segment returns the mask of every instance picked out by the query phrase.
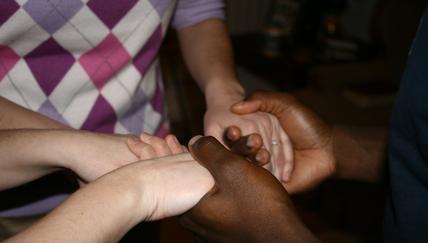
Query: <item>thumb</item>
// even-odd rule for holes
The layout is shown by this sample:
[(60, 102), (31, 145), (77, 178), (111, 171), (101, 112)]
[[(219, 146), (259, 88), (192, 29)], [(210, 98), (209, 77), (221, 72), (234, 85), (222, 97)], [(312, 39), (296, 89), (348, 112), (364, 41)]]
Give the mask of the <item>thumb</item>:
[(295, 98), (291, 96), (284, 93), (273, 92), (265, 91), (256, 91), (243, 101), (236, 104), (231, 107), (231, 111), (238, 114), (245, 114), (252, 113), (257, 111), (266, 112), (274, 115), (278, 117), (278, 118), (282, 116), (283, 112), (287, 110), (291, 106), (295, 104), (296, 102)]
[(253, 113), (259, 110), (262, 104), (260, 100), (252, 100), (246, 99), (248, 100), (241, 101), (233, 105), (232, 104), (231, 111), (237, 114), (242, 115), (246, 114)]
[(239, 173), (239, 169), (242, 165), (242, 161), (246, 160), (228, 150), (217, 140), (213, 137), (201, 137), (195, 141), (192, 139), (189, 146), (192, 156), (203, 166), (210, 172), (214, 179), (217, 185), (228, 183), (234, 180), (237, 173)]

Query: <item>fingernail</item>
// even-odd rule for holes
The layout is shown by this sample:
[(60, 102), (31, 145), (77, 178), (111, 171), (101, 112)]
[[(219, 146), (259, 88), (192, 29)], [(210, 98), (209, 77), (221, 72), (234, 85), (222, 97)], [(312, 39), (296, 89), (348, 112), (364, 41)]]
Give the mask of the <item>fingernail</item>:
[(227, 132), (227, 138), (230, 140), (234, 140), (235, 138), (234, 132), (232, 131), (230, 131), (230, 128)]
[(258, 153), (258, 155), (257, 153), (255, 158), (257, 160), (255, 161), (262, 162), (263, 158), (263, 156), (262, 155)]
[(179, 144), (179, 142), (177, 138), (175, 137), (177, 136), (171, 135), (171, 138), (173, 142)]
[(191, 146), (192, 145), (198, 140), (204, 136), (198, 135), (196, 136), (190, 139), (192, 140), (189, 141), (189, 145)]
[(253, 140), (251, 138), (250, 140), (250, 136), (247, 140), (246, 145), (247, 147), (251, 148), (255, 146), (255, 144)]

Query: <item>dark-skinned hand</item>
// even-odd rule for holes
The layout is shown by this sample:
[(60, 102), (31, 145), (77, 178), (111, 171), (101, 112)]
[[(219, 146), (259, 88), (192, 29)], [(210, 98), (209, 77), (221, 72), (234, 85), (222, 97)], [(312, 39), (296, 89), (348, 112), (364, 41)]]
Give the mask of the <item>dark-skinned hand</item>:
[[(275, 115), (278, 119), (283, 129), (289, 136), (294, 149), (294, 170), (289, 181), (283, 183), (289, 193), (293, 193), (305, 191), (314, 187), (327, 178), (334, 174), (336, 167), (336, 163), (333, 152), (333, 147), (332, 128), (327, 124), (315, 113), (300, 103), (297, 99), (290, 95), (283, 93), (267, 92), (259, 91), (254, 93), (245, 100), (232, 106), (232, 111), (238, 114), (246, 114), (259, 111), (269, 113)], [(239, 128), (235, 127), (229, 127), (225, 133), (229, 140), (229, 146), (242, 146), (247, 143), (241, 140), (250, 139), (242, 137)], [(234, 151), (244, 150), (242, 147)], [(247, 150), (252, 150), (248, 147)]]
[(241, 129), (237, 128), (231, 132), (230, 129), (226, 130), (223, 137), (223, 141), (228, 147), (232, 151), (247, 158), (250, 161), (260, 166), (263, 166), (269, 163), (271, 156), (267, 149), (263, 147), (263, 141), (262, 137), (258, 134), (252, 134), (244, 136), (241, 136)]
[(303, 225), (296, 214), (291, 201), (286, 191), (279, 181), (268, 171), (252, 163), (243, 157), (228, 150), (224, 147), (214, 137), (202, 137), (197, 140), (193, 139), (190, 143), (190, 151), (195, 159), (211, 173), (215, 181), (215, 185), (200, 201), (195, 207), (183, 215), (181, 219), (182, 225), (193, 232), (199, 241), (206, 242), (312, 242), (316, 241), (310, 232)]

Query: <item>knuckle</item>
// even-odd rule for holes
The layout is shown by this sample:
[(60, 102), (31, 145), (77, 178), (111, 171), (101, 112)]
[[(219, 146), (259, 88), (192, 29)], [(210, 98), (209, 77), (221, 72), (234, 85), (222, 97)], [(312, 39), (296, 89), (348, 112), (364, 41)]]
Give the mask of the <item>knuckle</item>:
[(166, 144), (164, 140), (156, 137), (157, 138), (151, 138), (149, 144), (156, 149), (162, 148), (166, 146)]
[(215, 143), (216, 139), (212, 136), (206, 136), (198, 139), (193, 145), (193, 147), (199, 150), (204, 150), (208, 147)]

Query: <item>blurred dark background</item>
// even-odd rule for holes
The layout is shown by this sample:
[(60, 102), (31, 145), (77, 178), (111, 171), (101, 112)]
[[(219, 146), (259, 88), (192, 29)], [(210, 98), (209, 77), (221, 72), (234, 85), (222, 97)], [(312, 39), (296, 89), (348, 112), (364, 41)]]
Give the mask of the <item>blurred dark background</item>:
[[(419, 20), (428, 0), (275, 0), (226, 0), (226, 9), (239, 77), (248, 93), (260, 89), (289, 92), (295, 95), (304, 103), (317, 112), (326, 120), (334, 124), (350, 126), (361, 126), (383, 129), (388, 127), (389, 116), (406, 61), (407, 53), (418, 25)], [(326, 242), (380, 242), (386, 181), (378, 184), (367, 184), (349, 181), (328, 181), (314, 191), (293, 197), (298, 209), (305, 222), (313, 232)], [(172, 133), (176, 134), (182, 143), (186, 143), (192, 136), (203, 133), (204, 98), (185, 68), (179, 52), (175, 34), (172, 30), (165, 40), (161, 55)], [(180, 228), (175, 217), (144, 227), (143, 231), (136, 229), (122, 242), (195, 242), (189, 233)], [(63, 186), (46, 184), (43, 179), (36, 182), (42, 190), (37, 191), (32, 188), (20, 188), (1, 194), (0, 208), (4, 209), (21, 204), (29, 197), (41, 197), (56, 191), (64, 191)], [(0, 238), (23, 228), (37, 218), (0, 219)]]

